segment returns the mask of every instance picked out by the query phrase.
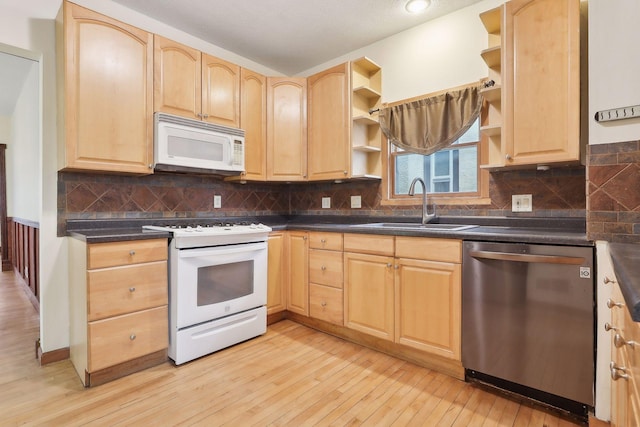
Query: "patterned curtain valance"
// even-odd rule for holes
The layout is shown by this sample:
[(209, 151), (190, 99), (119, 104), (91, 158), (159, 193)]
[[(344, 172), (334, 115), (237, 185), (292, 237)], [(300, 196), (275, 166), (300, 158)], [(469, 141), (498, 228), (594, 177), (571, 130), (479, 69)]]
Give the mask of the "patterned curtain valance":
[(467, 131), (479, 115), (482, 105), (482, 97), (477, 86), (470, 86), (464, 89), (451, 91), (439, 95), (380, 109), (380, 125), (383, 133), (393, 144), (409, 152), (426, 155), (431, 154), (449, 146)]

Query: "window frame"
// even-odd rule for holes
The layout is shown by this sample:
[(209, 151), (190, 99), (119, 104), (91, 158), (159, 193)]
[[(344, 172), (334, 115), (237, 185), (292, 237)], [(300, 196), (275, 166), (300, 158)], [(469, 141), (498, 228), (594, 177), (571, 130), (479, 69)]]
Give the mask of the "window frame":
[[(491, 203), (489, 195), (489, 171), (481, 167), (488, 162), (488, 144), (486, 135), (480, 130), (480, 141), (471, 143), (457, 144), (444, 149), (449, 150), (472, 145), (477, 145), (478, 165), (477, 171), (478, 175), (477, 192), (445, 193), (427, 193), (433, 202), (440, 205), (487, 205)], [(415, 196), (399, 195), (394, 195), (395, 160), (396, 155), (391, 151), (391, 144), (382, 133), (381, 153), (382, 161), (382, 193), (381, 204), (393, 206), (413, 206), (421, 204), (421, 199)], [(448, 91), (461, 89), (472, 85), (464, 85), (453, 88), (387, 104), (385, 106), (391, 106), (439, 95)], [(486, 124), (488, 103), (484, 100), (480, 115), (480, 127)], [(478, 85), (478, 83), (471, 84)]]

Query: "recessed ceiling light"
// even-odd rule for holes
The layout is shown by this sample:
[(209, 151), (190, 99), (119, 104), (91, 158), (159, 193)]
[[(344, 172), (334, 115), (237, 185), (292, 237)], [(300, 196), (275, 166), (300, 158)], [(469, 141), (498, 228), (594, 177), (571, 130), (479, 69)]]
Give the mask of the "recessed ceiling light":
[(408, 0), (405, 6), (405, 9), (410, 13), (419, 13), (427, 9), (430, 5), (430, 0)]

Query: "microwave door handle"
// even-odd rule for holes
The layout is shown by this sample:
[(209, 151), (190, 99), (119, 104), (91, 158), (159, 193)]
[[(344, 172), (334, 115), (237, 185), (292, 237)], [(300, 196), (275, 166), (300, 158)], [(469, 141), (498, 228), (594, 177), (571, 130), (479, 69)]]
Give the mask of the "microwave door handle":
[(477, 251), (469, 251), (470, 256), (479, 259), (484, 259), (508, 261), (520, 262), (537, 263), (561, 264), (576, 265), (582, 265), (584, 262), (584, 258), (580, 257), (553, 256), (547, 255), (522, 254), (506, 252), (498, 252), (477, 250)]

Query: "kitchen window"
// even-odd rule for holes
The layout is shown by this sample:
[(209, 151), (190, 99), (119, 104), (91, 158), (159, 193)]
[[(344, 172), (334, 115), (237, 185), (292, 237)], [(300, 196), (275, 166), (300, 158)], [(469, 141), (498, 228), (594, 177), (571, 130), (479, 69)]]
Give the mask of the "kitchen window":
[[(416, 177), (422, 177), (427, 187), (427, 191), (435, 203), (448, 205), (487, 204), (491, 202), (488, 196), (488, 172), (483, 170), (478, 166), (483, 163), (486, 150), (480, 131), (480, 124), (483, 118), (484, 110), (480, 117), (476, 120), (466, 133), (450, 146), (446, 148), (429, 155), (410, 153), (392, 144), (385, 140), (383, 153), (385, 161), (383, 179), (387, 194), (383, 196), (383, 204), (400, 205), (413, 205), (420, 202), (416, 197), (408, 196), (408, 191), (411, 181)], [(417, 187), (417, 191), (421, 191), (421, 187)]]

